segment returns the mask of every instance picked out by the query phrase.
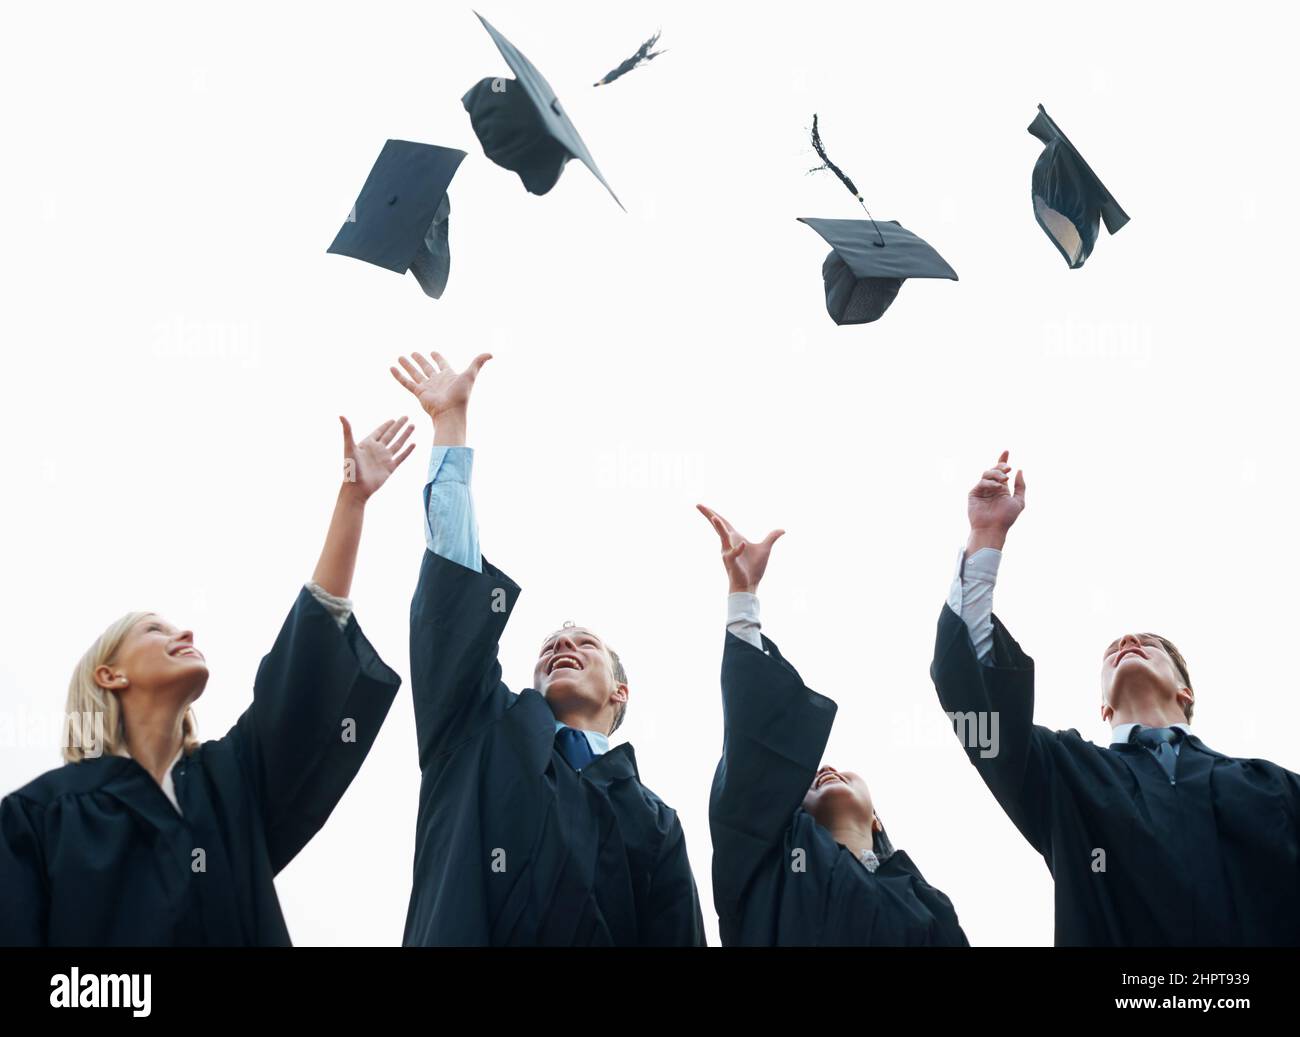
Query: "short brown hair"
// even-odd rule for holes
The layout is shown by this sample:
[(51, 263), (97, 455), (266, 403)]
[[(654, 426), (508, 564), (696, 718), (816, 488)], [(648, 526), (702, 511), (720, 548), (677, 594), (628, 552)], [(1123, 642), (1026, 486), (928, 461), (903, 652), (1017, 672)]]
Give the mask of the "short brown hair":
[[(1170, 640), (1158, 634), (1149, 633), (1142, 636), (1152, 637), (1158, 640), (1173, 662), (1185, 687), (1192, 689), (1187, 663), (1180, 651)], [(1184, 708), (1185, 717), (1189, 723), (1192, 718), (1194, 703), (1190, 702)]]

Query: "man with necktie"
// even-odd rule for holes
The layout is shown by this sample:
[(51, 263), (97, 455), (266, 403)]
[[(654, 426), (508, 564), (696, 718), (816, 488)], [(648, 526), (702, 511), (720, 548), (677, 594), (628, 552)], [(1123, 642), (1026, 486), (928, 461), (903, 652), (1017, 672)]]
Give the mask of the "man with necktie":
[[(970, 535), (940, 617), (931, 676), (969, 758), (1010, 819), (1045, 860), (1055, 880), (1055, 944), (1124, 946), (1295, 945), (1300, 942), (1300, 776), (1267, 761), (1227, 757), (1205, 745), (1190, 729), (1195, 699), (1186, 661), (1169, 639), (1152, 633), (1126, 633), (1107, 646), (1101, 664), (1101, 716), (1112, 728), (1111, 744), (1103, 749), (1073, 731), (1053, 731), (1033, 723), (1034, 665), (992, 611), (992, 592), (1004, 542), (1026, 501), (1023, 472), (1012, 477), (1006, 451), (969, 494)], [(992, 741), (971, 737), (976, 729), (998, 733)]]
[(421, 774), (412, 892), (403, 942), (407, 945), (509, 945), (630, 946), (704, 945), (702, 914), (681, 825), (674, 811), (642, 784), (631, 744), (610, 748), (609, 737), (622, 722), (629, 699), (628, 679), (617, 653), (593, 632), (568, 623), (544, 640), (535, 665), (532, 688), (514, 694), (502, 681), (497, 647), (521, 588), (481, 555), (469, 486), (473, 452), (465, 444), (468, 401), (477, 375), (490, 355), (480, 354), (463, 373), (454, 371), (438, 353), (415, 354), (391, 372), (419, 401), (434, 423), (434, 447), (424, 493), (426, 546), (411, 610), (411, 674)]

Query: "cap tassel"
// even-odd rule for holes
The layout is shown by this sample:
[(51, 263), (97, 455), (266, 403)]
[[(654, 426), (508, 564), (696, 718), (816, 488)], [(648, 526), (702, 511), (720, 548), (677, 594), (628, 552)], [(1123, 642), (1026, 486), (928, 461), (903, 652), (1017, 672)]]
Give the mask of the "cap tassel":
[(866, 206), (863, 197), (851, 179), (831, 160), (827, 154), (820, 136), (818, 125), (818, 116), (814, 114), (811, 136), (812, 145), (823, 164), (807, 171), (811, 173), (829, 169), (846, 187), (853, 194), (868, 216), (871, 221), (879, 239), (876, 247), (885, 247), (885, 241), (879, 227)]
[(664, 52), (652, 50), (660, 36), (661, 32), (657, 31), (652, 37), (643, 43), (634, 55), (609, 72), (592, 86), (598, 87), (609, 83), (638, 67), (649, 62)]

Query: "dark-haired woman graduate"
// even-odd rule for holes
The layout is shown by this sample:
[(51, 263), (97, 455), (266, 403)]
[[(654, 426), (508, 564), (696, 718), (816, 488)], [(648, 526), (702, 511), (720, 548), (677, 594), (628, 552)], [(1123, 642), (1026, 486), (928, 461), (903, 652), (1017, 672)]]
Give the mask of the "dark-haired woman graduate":
[(359, 770), (395, 696), (401, 679), (379, 659), (352, 615), (349, 593), (367, 500), (411, 451), (404, 419), (386, 422), (358, 444), (343, 421), (345, 476), (314, 577), (300, 592), (254, 683), (253, 702), (224, 737), (199, 744), (191, 706), (208, 684), (208, 666), (191, 633), (153, 613), (131, 612), (111, 624), (76, 665), (69, 692), (65, 763), (0, 801), (0, 943), (7, 945), (288, 945), (290, 941), (272, 880), (320, 829)]
[(722, 675), (724, 742), (710, 797), (710, 822), (713, 846), (713, 893), (724, 946), (969, 945), (947, 896), (928, 884), (906, 853), (892, 848), (862, 777), (820, 764), (838, 706), (831, 700), (809, 689), (770, 639), (760, 633), (757, 593), (772, 546), (784, 531), (773, 531), (761, 542), (747, 541), (718, 513), (699, 505), (722, 541), (722, 556), (730, 586)]

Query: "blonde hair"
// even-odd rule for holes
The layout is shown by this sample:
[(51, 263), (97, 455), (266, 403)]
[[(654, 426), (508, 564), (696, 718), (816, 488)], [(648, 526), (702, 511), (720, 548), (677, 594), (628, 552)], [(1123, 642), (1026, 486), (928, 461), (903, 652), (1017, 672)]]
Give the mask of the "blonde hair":
[[(119, 755), (127, 751), (124, 714), (116, 694), (98, 684), (94, 676), (99, 666), (110, 665), (127, 635), (137, 623), (153, 613), (131, 611), (112, 623), (89, 648), (75, 666), (69, 686), (64, 718), (62, 755), (65, 762), (74, 763), (106, 754)], [(182, 723), (183, 750), (187, 755), (198, 748), (197, 722), (192, 708), (187, 708)]]

